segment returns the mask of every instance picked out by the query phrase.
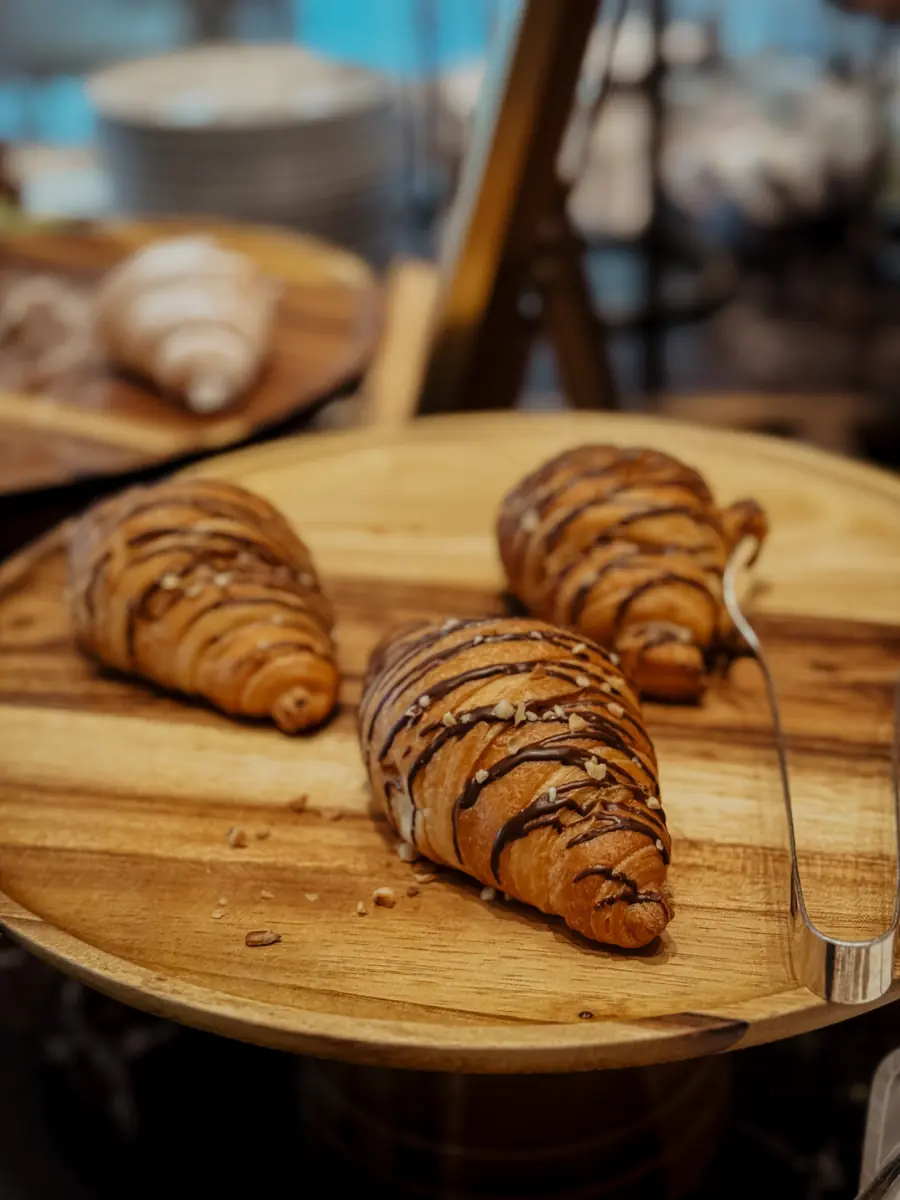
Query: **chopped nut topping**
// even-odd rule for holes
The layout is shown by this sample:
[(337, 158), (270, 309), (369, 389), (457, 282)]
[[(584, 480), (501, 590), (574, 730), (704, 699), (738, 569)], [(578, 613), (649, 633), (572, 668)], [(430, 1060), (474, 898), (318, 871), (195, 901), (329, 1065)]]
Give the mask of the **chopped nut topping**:
[(158, 586), (164, 590), (175, 590), (179, 588), (180, 584), (179, 577), (175, 574), (170, 572), (163, 575), (159, 581)]
[(529, 722), (535, 722), (540, 719), (537, 713), (532, 711), (528, 711), (526, 715)]
[(409, 885), (406, 890), (406, 895), (411, 898), (420, 894), (420, 888), (414, 885)]
[(411, 863), (415, 861), (419, 858), (419, 854), (415, 847), (406, 842), (402, 842), (395, 847), (396, 854), (400, 860), (407, 863)]
[(495, 900), (497, 895), (497, 891), (494, 887), (486, 886), (481, 889), (480, 896), (481, 900), (485, 902), (491, 902)]
[(664, 845), (661, 839), (657, 838), (655, 844), (658, 851), (662, 853), (664, 850)]
[(442, 722), (445, 726), (450, 727), (454, 726), (456, 723), (456, 718), (452, 712), (449, 711), (444, 713), (442, 718)]
[(564, 720), (566, 716), (565, 711), (561, 704), (556, 704), (552, 710), (556, 717)]
[(226, 907), (228, 903), (227, 897), (221, 896), (218, 899), (218, 905), (221, 907)]
[(489, 777), (489, 772), (484, 769), (479, 769), (475, 774), (475, 778), (476, 782), (480, 783), (484, 783)]
[(504, 720), (511, 718), (515, 714), (515, 709), (511, 702), (504, 698), (499, 701), (494, 707), (492, 711), (493, 715)]
[(265, 889), (260, 890), (260, 899), (267, 900), (274, 899), (274, 894), (271, 890)]
[(267, 840), (271, 835), (271, 828), (267, 826), (261, 826), (255, 830), (255, 837), (259, 840)]
[(532, 630), (529, 635), (532, 639), (537, 640), (543, 640), (543, 636), (541, 632), (536, 630)]
[(557, 798), (557, 789), (555, 786), (551, 786), (548, 788), (547, 797), (549, 802), (554, 803)]
[(307, 587), (313, 587), (315, 583), (315, 576), (308, 572), (301, 572), (298, 578), (301, 585)]
[(426, 885), (434, 882), (438, 880), (439, 876), (432, 872), (413, 872), (413, 876), (418, 884)]
[(654, 796), (650, 796), (647, 801), (649, 809), (658, 810), (662, 808), (662, 804), (659, 798)]
[(393, 889), (389, 887), (379, 887), (373, 891), (373, 900), (376, 905), (389, 908), (393, 908), (396, 903), (396, 897)]
[(447, 618), (441, 627), (442, 631), (449, 631), (457, 627), (463, 623), (458, 618)]
[(424, 709), (428, 707), (431, 701), (430, 695), (426, 694), (419, 697), (417, 703), (420, 708)]
[(203, 583), (196, 583), (187, 588), (184, 593), (187, 598), (194, 598), (200, 595), (203, 590)]
[(476, 646), (480, 644), (485, 640), (483, 635), (476, 635), (472, 640), (472, 645)]
[(233, 576), (229, 573), (225, 572), (221, 572), (213, 575), (212, 581), (215, 586), (220, 587), (224, 587), (231, 583)]
[(368, 911), (365, 905), (362, 901), (358, 901), (356, 908), (356, 912), (358, 916), (362, 917), (368, 915)]
[(539, 515), (535, 509), (530, 509), (523, 514), (520, 520), (520, 528), (527, 533), (533, 532), (538, 528), (540, 521)]
[(233, 827), (228, 831), (227, 838), (227, 843), (230, 848), (243, 848), (247, 846), (247, 836), (244, 830), (239, 827)]
[(420, 713), (420, 709), (416, 705), (412, 705), (406, 710), (404, 715), (413, 718), (417, 717)]
[(520, 701), (516, 708), (514, 721), (517, 726), (526, 720), (528, 715), (524, 701)]
[(460, 716), (460, 723), (464, 724), (468, 724), (473, 719), (473, 715), (470, 713), (465, 713)]
[(249, 948), (258, 947), (263, 947), (279, 943), (282, 939), (282, 935), (268, 930), (259, 930), (246, 933), (245, 944)]
[(620, 664), (620, 658), (618, 654), (612, 652), (609, 654), (609, 658), (612, 663), (617, 666)]
[(585, 719), (576, 713), (569, 714), (568, 723), (570, 732), (575, 733), (580, 732), (587, 728), (587, 723)]
[(625, 710), (622, 705), (615, 702), (610, 702), (607, 706), (610, 713), (617, 718), (622, 718), (625, 714)]
[(316, 902), (319, 898), (319, 893), (304, 893), (305, 899), (310, 902)]
[(591, 682), (588, 676), (580, 674), (576, 676), (575, 682), (580, 688), (585, 688), (589, 687)]
[(573, 656), (583, 655), (587, 653), (587, 648), (585, 643), (579, 641), (572, 649)]
[(590, 759), (585, 765), (585, 770), (588, 775), (596, 781), (600, 782), (606, 777), (608, 769), (605, 764), (601, 764), (595, 759)]
[(601, 685), (601, 691), (607, 694), (613, 694), (613, 687), (609, 681), (604, 681)]

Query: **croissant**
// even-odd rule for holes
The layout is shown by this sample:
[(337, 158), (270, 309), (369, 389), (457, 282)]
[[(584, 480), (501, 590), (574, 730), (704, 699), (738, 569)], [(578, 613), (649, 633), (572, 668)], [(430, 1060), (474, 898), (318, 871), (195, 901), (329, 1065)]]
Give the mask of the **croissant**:
[(522, 480), (503, 500), (497, 526), (499, 549), (511, 588), (530, 612), (576, 631), (617, 653), (624, 669), (643, 694), (666, 699), (694, 699), (703, 691), (712, 662), (720, 652), (736, 648), (736, 636), (722, 602), (722, 575), (732, 548), (749, 533), (761, 544), (768, 530), (764, 512), (753, 499), (718, 510), (706, 481), (696, 470), (659, 451), (588, 445), (562, 453)]
[(221, 248), (210, 237), (192, 236), (157, 241), (142, 249), (111, 270), (101, 284), (95, 303), (95, 327), (99, 340), (112, 360), (149, 378), (154, 384), (183, 398), (188, 407), (203, 414), (220, 410), (239, 397), (257, 377), (268, 351), (278, 289), (247, 256)]
[(75, 638), (82, 650), (120, 671), (141, 675), (169, 689), (203, 697), (227, 713), (256, 717), (269, 716), (287, 733), (320, 723), (334, 707), (339, 679), (331, 636), (332, 610), (319, 585), (309, 552), (281, 514), (267, 501), (233, 484), (203, 479), (178, 479), (146, 487), (135, 487), (90, 509), (76, 524), (69, 542), (70, 609)]
[(627, 948), (645, 946), (662, 932), (671, 916), (666, 881), (671, 844), (660, 799), (654, 750), (643, 724), (637, 696), (605, 650), (531, 618), (486, 618), (411, 625), (376, 649), (369, 666), (360, 709), (360, 739), (371, 783), (394, 829), (425, 857), (459, 868), (488, 886), (564, 919), (569, 926), (589, 938)]

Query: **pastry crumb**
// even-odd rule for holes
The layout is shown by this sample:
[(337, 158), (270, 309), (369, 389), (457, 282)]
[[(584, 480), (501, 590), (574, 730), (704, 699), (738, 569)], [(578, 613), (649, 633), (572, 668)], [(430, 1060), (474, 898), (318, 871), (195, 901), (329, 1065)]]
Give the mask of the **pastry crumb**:
[(406, 895), (411, 898), (416, 896), (420, 894), (420, 887), (413, 885), (409, 885), (406, 890)]
[(259, 840), (267, 840), (271, 835), (271, 828), (267, 826), (261, 826), (255, 830), (255, 837)]
[(221, 896), (218, 899), (218, 903), (219, 907), (226, 907), (228, 903), (227, 897)]
[(319, 898), (319, 893), (304, 893), (305, 899), (310, 902), (316, 902)]
[(307, 809), (309, 798), (308, 794), (305, 793), (300, 795), (288, 802), (288, 808), (292, 811), (298, 813), (305, 811)]
[(418, 852), (414, 846), (406, 842), (401, 842), (395, 847), (395, 851), (398, 857), (402, 862), (411, 863), (417, 860), (419, 856)]
[(227, 843), (230, 848), (245, 848), (248, 844), (246, 832), (241, 827), (233, 827), (228, 831), (227, 838)]
[(414, 872), (413, 876), (418, 884), (425, 885), (432, 883), (438, 880), (439, 876), (432, 872)]
[(514, 722), (517, 726), (526, 720), (528, 713), (526, 709), (524, 701), (520, 701), (517, 706), (515, 711)]
[(625, 711), (622, 705), (615, 702), (610, 702), (607, 707), (610, 713), (617, 718), (621, 718), (625, 715)]
[(259, 947), (263, 947), (276, 944), (282, 941), (282, 935), (278, 933), (268, 930), (257, 930), (248, 932), (245, 937), (245, 945), (250, 948)]
[(372, 897), (375, 904), (382, 907), (393, 908), (397, 902), (393, 888), (386, 887), (380, 887), (375, 889)]
[(325, 819), (333, 822), (342, 820), (345, 815), (343, 809), (337, 808), (326, 811), (324, 815)]
[(212, 920), (219, 920), (223, 918), (225, 914), (225, 910), (222, 908), (217, 908), (212, 911), (211, 916)]
[(267, 900), (274, 899), (274, 894), (271, 890), (265, 889), (260, 890), (260, 899)]
[(358, 916), (362, 917), (368, 915), (368, 910), (363, 902), (364, 901), (358, 901), (356, 908), (356, 912)]
[(487, 903), (495, 900), (497, 895), (496, 889), (494, 887), (486, 886), (481, 889), (480, 896), (481, 900)]

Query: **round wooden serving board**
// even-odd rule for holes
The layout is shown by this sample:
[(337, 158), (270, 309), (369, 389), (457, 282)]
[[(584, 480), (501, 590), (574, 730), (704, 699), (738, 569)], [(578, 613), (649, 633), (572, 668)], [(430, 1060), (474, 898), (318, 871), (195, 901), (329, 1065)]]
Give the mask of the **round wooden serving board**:
[[(338, 635), (345, 678), (340, 714), (316, 736), (289, 738), (264, 725), (242, 724), (143, 685), (99, 672), (74, 652), (67, 627), (61, 533), (7, 564), (0, 577), (0, 889), (0, 919), (12, 934), (64, 969), (128, 1002), (208, 1029), (280, 1047), (391, 1065), (482, 1071), (568, 1070), (659, 1061), (757, 1043), (848, 1017), (851, 1011), (826, 1006), (792, 982), (786, 947), (787, 854), (770, 723), (755, 663), (744, 659), (696, 707), (647, 705), (673, 839), (675, 918), (658, 947), (629, 956), (571, 936), (561, 923), (516, 904), (481, 902), (477, 884), (449, 871), (408, 898), (413, 869), (397, 859), (385, 822), (373, 813), (356, 743), (355, 708), (368, 652), (387, 625), (414, 614), (476, 614), (504, 609), (492, 524), (500, 496), (524, 472), (563, 447), (597, 439), (662, 447), (701, 467), (723, 501), (754, 493), (770, 512), (773, 533), (756, 572), (752, 608), (779, 682), (788, 727), (806, 886), (812, 912), (831, 932), (868, 937), (888, 920), (892, 863), (889, 776), (892, 683), (900, 665), (900, 482), (882, 473), (791, 444), (616, 415), (499, 416), (429, 419), (379, 439), (355, 433), (287, 441), (206, 462), (198, 470), (242, 483), (278, 504), (309, 541), (340, 616)], [(244, 935), (260, 929), (281, 933), (280, 944), (249, 950)], [(398, 893), (394, 909), (372, 906), (372, 891), (387, 884)], [(246, 848), (228, 846), (232, 826), (247, 831)]]
[(126, 376), (99, 360), (47, 386), (41, 396), (0, 390), (0, 496), (105, 475), (123, 474), (193, 454), (238, 444), (262, 428), (287, 419), (361, 373), (374, 349), (380, 321), (380, 298), (372, 272), (359, 258), (316, 239), (279, 230), (206, 221), (159, 220), (56, 227), (17, 235), (0, 242), (0, 269), (54, 275), (91, 287), (115, 263), (150, 241), (184, 232), (208, 231), (221, 243), (253, 258), (267, 273), (285, 284), (277, 310), (270, 361), (259, 381), (235, 404), (214, 417), (194, 414), (136, 377)]

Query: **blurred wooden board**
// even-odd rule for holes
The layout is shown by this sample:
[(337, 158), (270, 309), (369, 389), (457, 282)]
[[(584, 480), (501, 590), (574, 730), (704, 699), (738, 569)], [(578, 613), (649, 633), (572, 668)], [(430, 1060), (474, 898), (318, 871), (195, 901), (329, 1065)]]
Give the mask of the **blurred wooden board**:
[(240, 443), (265, 427), (287, 419), (362, 373), (374, 348), (380, 321), (379, 293), (371, 269), (353, 255), (315, 239), (284, 231), (223, 223), (173, 220), (52, 226), (45, 231), (24, 233), (0, 242), (0, 269), (33, 270), (92, 285), (118, 260), (151, 240), (190, 230), (207, 229), (224, 244), (249, 255), (285, 286), (277, 311), (271, 359), (261, 379), (233, 407), (212, 417), (193, 414), (136, 377), (122, 375), (104, 364), (92, 364), (38, 396), (0, 391), (0, 494), (14, 493), (103, 475), (124, 474), (158, 463)]
[[(900, 480), (791, 443), (617, 415), (435, 417), (380, 435), (353, 433), (283, 441), (203, 463), (198, 470), (246, 484), (279, 505), (309, 541), (340, 616), (338, 632), (344, 676), (341, 713), (316, 736), (289, 739), (264, 725), (242, 724), (142, 685), (98, 672), (75, 653), (68, 634), (60, 533), (8, 563), (0, 576), (0, 920), (17, 937), (57, 965), (126, 1001), (218, 1032), (286, 1048), (396, 1066), (484, 1071), (568, 1070), (661, 1061), (757, 1043), (846, 1018), (850, 1010), (828, 1007), (792, 982), (786, 947), (787, 865), (784, 820), (768, 714), (755, 664), (744, 660), (696, 707), (647, 705), (674, 844), (672, 875), (677, 914), (659, 947), (626, 956), (569, 935), (561, 923), (514, 904), (481, 902), (478, 884), (449, 872), (408, 898), (413, 869), (396, 858), (384, 820), (372, 815), (355, 732), (355, 709), (367, 654), (386, 626), (413, 614), (473, 614), (504, 608), (492, 527), (499, 498), (520, 474), (563, 447), (590, 440), (653, 445), (677, 453), (706, 472), (722, 501), (754, 493), (769, 509), (773, 531), (756, 575), (752, 606), (779, 683), (790, 743), (803, 871), (812, 915), (837, 934), (868, 937), (888, 919), (892, 862), (889, 769), (892, 685), (900, 664)], [(261, 928), (283, 934), (279, 945), (248, 950), (244, 934)], [(371, 892), (384, 884), (396, 888), (396, 908), (374, 908)], [(247, 848), (229, 849), (226, 834), (235, 825), (248, 832)], [(291, 808), (301, 794), (310, 797), (306, 813)]]

